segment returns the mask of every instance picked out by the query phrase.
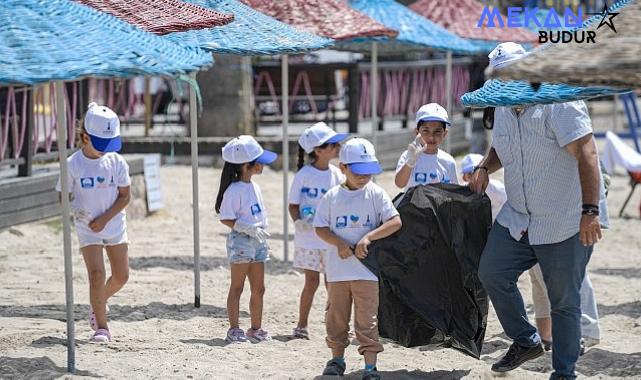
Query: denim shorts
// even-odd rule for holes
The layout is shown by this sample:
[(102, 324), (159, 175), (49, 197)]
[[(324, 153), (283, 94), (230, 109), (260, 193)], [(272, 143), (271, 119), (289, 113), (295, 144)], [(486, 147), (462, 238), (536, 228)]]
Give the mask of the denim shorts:
[(257, 239), (236, 231), (233, 231), (227, 235), (226, 245), (228, 257), (230, 264), (255, 263), (262, 263), (268, 260), (269, 247), (266, 242), (261, 243)]

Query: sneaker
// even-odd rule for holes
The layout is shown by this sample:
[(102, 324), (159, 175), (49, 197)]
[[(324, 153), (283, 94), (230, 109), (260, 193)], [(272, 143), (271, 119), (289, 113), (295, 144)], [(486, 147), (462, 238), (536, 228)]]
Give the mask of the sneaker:
[(248, 341), (248, 340), (243, 330), (239, 328), (230, 328), (227, 333), (226, 339), (224, 339), (228, 342), (233, 343), (243, 343)]
[(344, 360), (331, 359), (331, 360), (327, 362), (326, 366), (323, 371), (322, 376), (343, 376), (345, 371), (346, 367)]
[(97, 329), (96, 331), (91, 338), (90, 341), (94, 343), (106, 343), (111, 342), (112, 338), (110, 333), (109, 330), (105, 329)]
[(380, 374), (377, 372), (377, 368), (375, 366), (372, 370), (368, 371), (367, 370), (365, 371), (364, 372), (361, 379), (364, 380), (380, 380), (381, 378)]
[(268, 332), (264, 330), (261, 328), (256, 330), (252, 328), (251, 328), (247, 330), (246, 335), (249, 340), (254, 343), (258, 343), (264, 341), (269, 341), (272, 339)]
[(539, 357), (544, 354), (544, 350), (541, 344), (539, 344), (533, 347), (527, 347), (521, 346), (516, 343), (513, 343), (508, 350), (504, 357), (502, 358), (491, 367), (492, 371), (497, 372), (508, 372), (518, 367), (525, 362)]
[(306, 328), (301, 328), (297, 327), (295, 328), (294, 328), (292, 336), (296, 339), (304, 339), (309, 340), (309, 334)]
[(541, 341), (543, 345), (544, 349), (546, 352), (551, 351), (552, 347), (552, 341), (550, 340), (541, 339)]

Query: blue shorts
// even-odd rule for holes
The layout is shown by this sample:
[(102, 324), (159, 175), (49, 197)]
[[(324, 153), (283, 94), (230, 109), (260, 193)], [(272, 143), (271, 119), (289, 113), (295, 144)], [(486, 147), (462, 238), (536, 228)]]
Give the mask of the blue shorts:
[(257, 263), (263, 263), (268, 260), (269, 248), (266, 242), (261, 243), (257, 239), (236, 231), (233, 231), (227, 235), (226, 245), (228, 257), (230, 264)]

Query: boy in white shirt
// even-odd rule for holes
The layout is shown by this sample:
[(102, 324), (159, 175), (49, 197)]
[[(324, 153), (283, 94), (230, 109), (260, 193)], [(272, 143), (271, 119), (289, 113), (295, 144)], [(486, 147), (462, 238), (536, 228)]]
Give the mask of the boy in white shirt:
[[(491, 178), (485, 191), (491, 201), (492, 215), (492, 219), (493, 223), (506, 200), (507, 202), (507, 197), (504, 184), (499, 181)], [(462, 170), (461, 168), (462, 178), (465, 183), (469, 182), (475, 170), (482, 169), (482, 167), (478, 167), (483, 158), (483, 155), (471, 153), (465, 156), (461, 162)]]
[(314, 223), (316, 235), (335, 248), (327, 252), (325, 270), (328, 283), (328, 300), (326, 316), (327, 343), (332, 352), (332, 358), (326, 365), (322, 375), (343, 376), (345, 369), (344, 352), (349, 343), (348, 335), (350, 315), (353, 304), (355, 312), (354, 324), (356, 336), (360, 344), (359, 353), (364, 356), (365, 368), (363, 379), (367, 380), (380, 379), (376, 366), (377, 353), (384, 350), (378, 339), (377, 315), (378, 309), (378, 278), (358, 260), (367, 257), (369, 244), (373, 241), (385, 238), (401, 228), (401, 219), (390, 198), (382, 188), (371, 182), (372, 175), (379, 174), (382, 170), (376, 158), (374, 148), (370, 142), (361, 138), (355, 138), (348, 141), (341, 149), (339, 157), (341, 170), (346, 177), (345, 183), (330, 189), (321, 200), (317, 208)]
[(441, 106), (435, 103), (430, 103), (420, 107), (416, 115), (416, 139), (408, 145), (407, 149), (399, 158), (396, 170), (395, 184), (406, 191), (410, 188), (418, 185), (436, 183), (451, 183), (458, 184), (456, 164), (453, 156), (438, 148), (448, 133), (449, 119), (446, 110)]

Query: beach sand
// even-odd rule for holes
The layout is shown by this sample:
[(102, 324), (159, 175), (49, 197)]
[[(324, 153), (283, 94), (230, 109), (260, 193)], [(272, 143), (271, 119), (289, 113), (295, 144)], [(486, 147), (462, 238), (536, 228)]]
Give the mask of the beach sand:
[[(310, 319), (311, 340), (290, 340), (289, 336), (297, 320), (298, 300), (304, 277), (282, 260), (282, 176), (268, 169), (256, 179), (262, 189), (270, 219), (272, 259), (266, 266), (266, 284), (264, 326), (274, 337), (274, 341), (257, 344), (226, 345), (224, 338), (228, 327), (225, 308), (229, 274), (225, 250), (226, 227), (218, 222), (213, 209), (220, 169), (204, 168), (200, 169), (201, 260), (202, 308), (193, 308), (191, 169), (186, 166), (165, 166), (161, 171), (165, 208), (144, 220), (129, 221), (131, 275), (129, 282), (110, 302), (110, 327), (115, 339), (110, 345), (89, 344), (87, 274), (73, 233), (73, 268), (76, 329), (77, 376), (114, 378), (235, 378), (314, 379), (320, 374), (329, 355), (324, 339), (323, 310), (327, 293), (319, 288)], [(64, 276), (60, 220), (53, 220), (22, 225), (0, 232), (0, 378), (22, 378), (51, 379), (66, 375), (66, 341)], [(588, 350), (579, 361), (577, 369), (580, 375), (593, 378), (641, 378), (641, 222), (638, 218), (639, 191), (627, 207), (632, 219), (621, 219), (615, 216), (629, 190), (626, 176), (614, 177), (609, 199), (612, 227), (595, 249), (589, 268), (601, 313), (602, 343)], [(491, 364), (503, 355), (510, 343), (491, 309), (481, 360), (476, 360), (453, 349), (426, 347), (408, 349), (388, 341), (377, 365), (384, 379), (492, 379)], [(551, 371), (551, 354), (546, 355), (508, 374), (507, 379), (546, 379)], [(346, 353), (348, 379), (360, 379), (362, 361), (353, 344)], [(241, 327), (248, 328), (248, 284), (241, 301)], [(532, 316), (529, 278), (525, 273), (519, 283)], [(393, 173), (385, 172), (377, 181), (394, 196)], [(294, 252), (290, 243), (290, 260)]]

